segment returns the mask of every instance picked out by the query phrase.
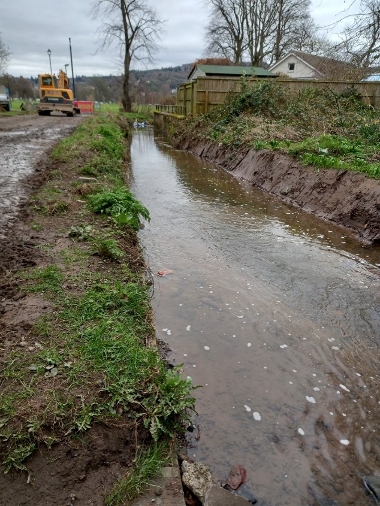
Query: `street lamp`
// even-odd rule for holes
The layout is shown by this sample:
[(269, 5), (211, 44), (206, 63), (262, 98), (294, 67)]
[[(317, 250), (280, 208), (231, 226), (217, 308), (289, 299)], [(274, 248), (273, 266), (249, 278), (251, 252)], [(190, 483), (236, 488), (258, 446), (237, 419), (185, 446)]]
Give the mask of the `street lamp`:
[(74, 74), (73, 65), (72, 49), (71, 44), (71, 38), (69, 38), (69, 43), (70, 55), (71, 61), (72, 79), (72, 86), (74, 98), (76, 97), (75, 86)]
[(52, 76), (52, 72), (51, 57), (51, 53), (52, 53), (50, 49), (48, 49), (47, 52), (49, 58), (50, 68), (51, 74)]
[(67, 67), (70, 65), (68, 64), (63, 65), (65, 66), (65, 72), (67, 76)]

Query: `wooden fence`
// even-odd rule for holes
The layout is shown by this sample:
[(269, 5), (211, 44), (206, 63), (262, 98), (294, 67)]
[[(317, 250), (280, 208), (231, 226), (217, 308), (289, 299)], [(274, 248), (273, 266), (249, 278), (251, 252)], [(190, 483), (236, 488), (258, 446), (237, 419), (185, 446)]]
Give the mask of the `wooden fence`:
[[(180, 85), (177, 90), (177, 107), (181, 109), (183, 115), (190, 115), (194, 116), (206, 113), (216, 106), (224, 103), (228, 94), (240, 92), (241, 86), (241, 78), (232, 78), (198, 77), (196, 81)], [(323, 81), (318, 80), (289, 80), (276, 79), (276, 83), (280, 84), (287, 87), (295, 93), (305, 88), (321, 88), (328, 89), (337, 94), (348, 92), (354, 90), (361, 95), (364, 103), (370, 105), (376, 109), (380, 109), (380, 83), (376, 82)], [(265, 79), (249, 78), (247, 80), (249, 84), (254, 84)], [(273, 78), (269, 81), (273, 82)]]
[(181, 105), (163, 104), (156, 104), (155, 107), (155, 112), (165, 113), (168, 114), (172, 114), (182, 116), (186, 115), (186, 111), (185, 107)]

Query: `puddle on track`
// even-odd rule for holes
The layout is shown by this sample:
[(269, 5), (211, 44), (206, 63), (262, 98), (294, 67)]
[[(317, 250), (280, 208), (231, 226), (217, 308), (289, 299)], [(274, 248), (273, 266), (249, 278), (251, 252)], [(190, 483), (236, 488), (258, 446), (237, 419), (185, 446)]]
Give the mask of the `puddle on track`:
[[(380, 276), (380, 249), (363, 249), (350, 234), (282, 203), (189, 154), (172, 149), (163, 140), (145, 132), (137, 132), (132, 141), (132, 191), (150, 209), (151, 221), (140, 233), (147, 260), (155, 276), (155, 296), (153, 302), (158, 337), (164, 339), (172, 349), (171, 360), (176, 364), (183, 364), (184, 374), (203, 387), (195, 391), (198, 415), (193, 420), (199, 427), (200, 440), (192, 439), (189, 455), (211, 467), (216, 478), (226, 481), (231, 465), (240, 464), (247, 469), (248, 481), (238, 492), (248, 498), (256, 497), (261, 505), (366, 505), (372, 502), (361, 483), (361, 476), (380, 471), (378, 460), (380, 449), (378, 421), (379, 408)], [(174, 272), (159, 278), (156, 272), (168, 268)]]

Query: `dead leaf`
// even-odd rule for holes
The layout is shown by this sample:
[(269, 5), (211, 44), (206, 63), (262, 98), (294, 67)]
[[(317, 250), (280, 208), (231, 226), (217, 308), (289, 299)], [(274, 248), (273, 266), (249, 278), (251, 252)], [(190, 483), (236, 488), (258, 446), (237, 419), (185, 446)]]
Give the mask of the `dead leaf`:
[(247, 474), (245, 468), (244, 468), (240, 465), (233, 465), (231, 468), (227, 481), (227, 485), (232, 489), (235, 490), (239, 488), (246, 480), (246, 476)]
[(173, 273), (173, 271), (168, 269), (169, 270), (162, 270), (158, 271), (157, 275), (160, 276), (165, 276), (165, 275)]

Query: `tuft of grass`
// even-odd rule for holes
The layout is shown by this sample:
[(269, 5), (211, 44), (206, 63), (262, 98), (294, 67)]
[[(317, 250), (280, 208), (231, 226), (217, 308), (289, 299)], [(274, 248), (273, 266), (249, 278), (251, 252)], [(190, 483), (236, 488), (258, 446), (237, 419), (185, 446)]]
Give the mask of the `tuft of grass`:
[(42, 269), (34, 269), (27, 272), (23, 274), (24, 278), (33, 282), (29, 284), (28, 289), (29, 292), (38, 293), (58, 293), (62, 291), (62, 286), (63, 274), (59, 267), (55, 265), (50, 265)]
[(164, 442), (160, 444), (155, 444), (148, 448), (141, 450), (136, 457), (132, 468), (127, 475), (119, 479), (108, 496), (105, 501), (106, 506), (118, 506), (127, 504), (138, 497), (147, 487), (152, 479), (158, 476), (163, 466), (170, 461), (168, 445)]
[(94, 253), (102, 257), (111, 259), (116, 260), (120, 260), (124, 258), (125, 254), (118, 244), (117, 240), (112, 238), (94, 238), (92, 241), (94, 248)]

